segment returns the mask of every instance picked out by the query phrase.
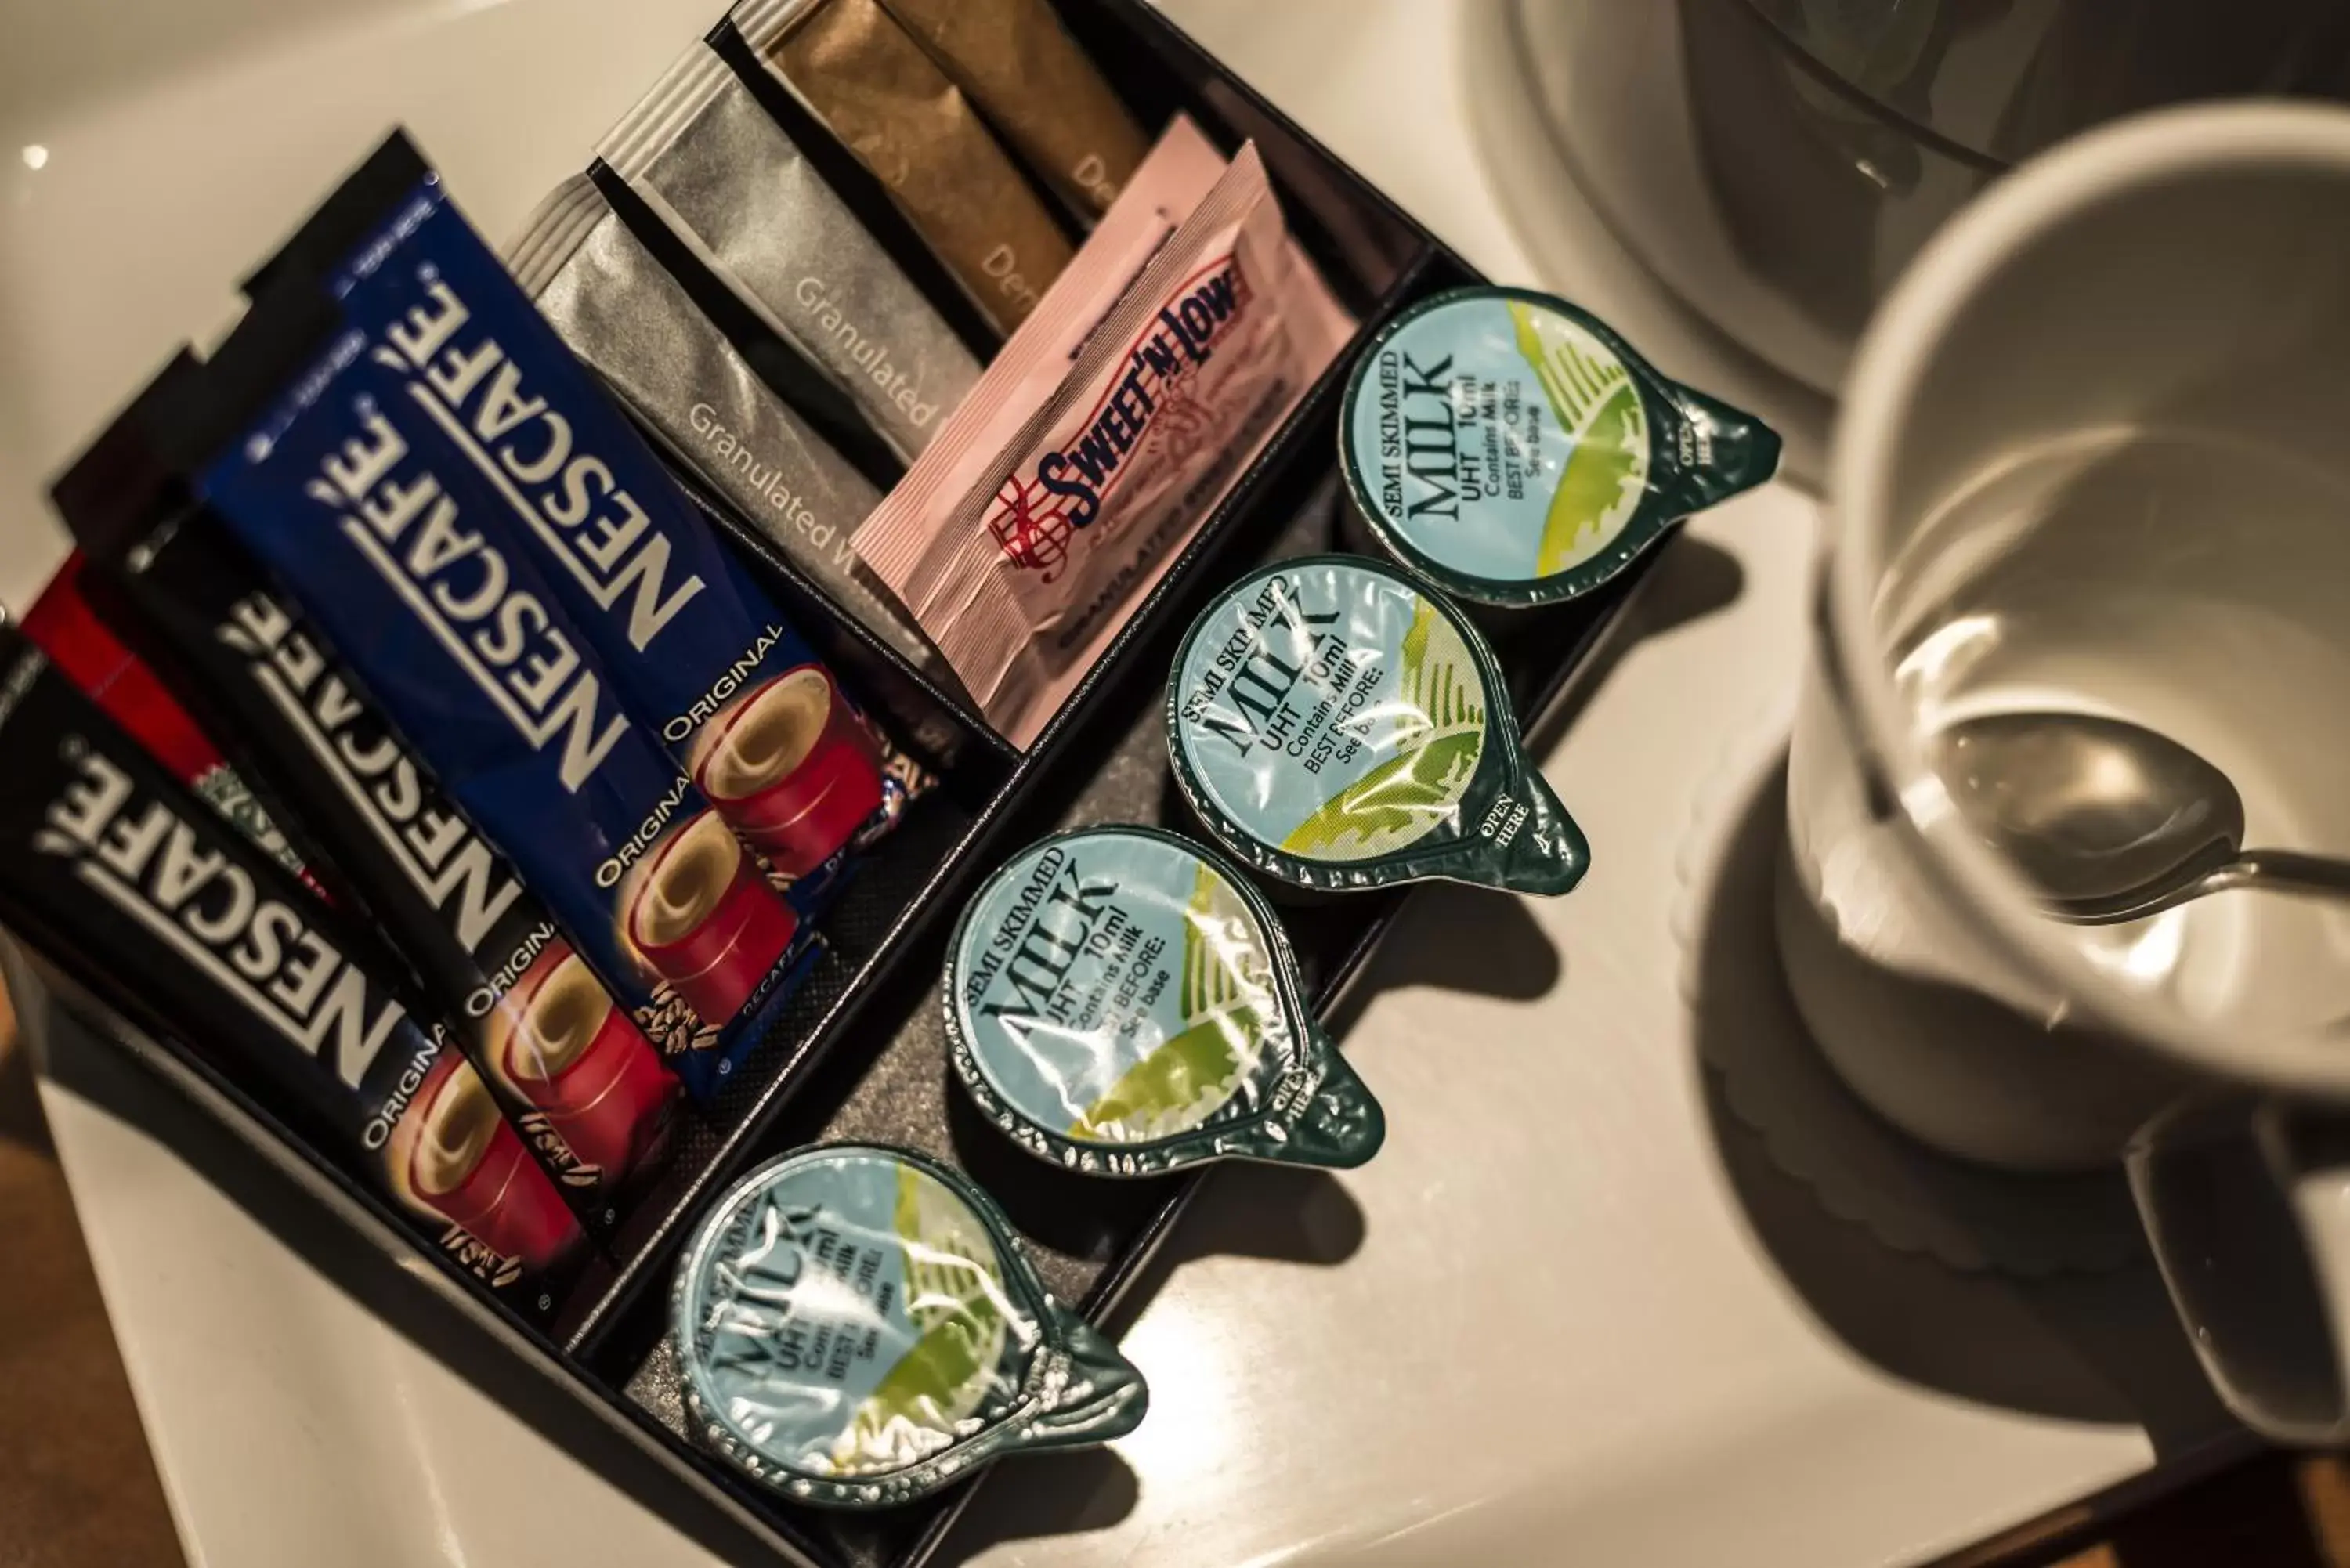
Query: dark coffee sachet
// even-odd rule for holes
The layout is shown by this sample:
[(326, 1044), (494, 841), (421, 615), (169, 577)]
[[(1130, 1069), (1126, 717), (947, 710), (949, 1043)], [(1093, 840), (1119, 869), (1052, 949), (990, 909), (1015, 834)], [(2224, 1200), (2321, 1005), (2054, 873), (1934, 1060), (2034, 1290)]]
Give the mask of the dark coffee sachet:
[(206, 1075), (246, 1098), (332, 1163), (387, 1199), (421, 1245), (449, 1259), (484, 1290), (534, 1322), (548, 1319), (587, 1249), (577, 1222), (464, 1056), (422, 1023), (393, 982), (388, 955), (180, 784), (55, 669), (16, 628), (0, 626), (0, 741), (10, 764), (0, 772), (0, 922), (145, 1031), (176, 1041)]
[[(667, 1145), (678, 1084), (623, 1008), (617, 1005), (511, 863), (474, 829), (390, 725), (353, 673), (137, 434), (161, 383), (100, 438), (55, 488), (55, 500), (78, 536), (135, 546), (95, 567), (111, 600), (138, 617), (127, 634), (149, 644), (184, 697), (320, 854), (325, 868), (398, 948), (515, 1121), (551, 1158), (549, 1168), (592, 1223), (617, 1224), (619, 1194), (631, 1175), (651, 1168)], [(185, 358), (163, 379), (201, 377)]]
[[(218, 736), (225, 726), (199, 722), (192, 710), (212, 708), (185, 678), (184, 662), (138, 620), (105, 570), (76, 550), (22, 619), (23, 631), (61, 673), (122, 729), (129, 738), (231, 826), (297, 876), (313, 894), (352, 910), (363, 908), (312, 841), (307, 864), (276, 825), (302, 820), (266, 787), (257, 791), (227, 761)], [(600, 1172), (574, 1150), (566, 1134), (513, 1084), (501, 1079), (474, 1032), (452, 1035), (487, 1083), (501, 1109), (583, 1223), (602, 1231), (617, 1221)], [(87, 500), (94, 484), (111, 492), (120, 472), (104, 438), (58, 491), (77, 490)], [(446, 1027), (463, 1015), (464, 997), (419, 986), (434, 1022)], [(133, 641), (182, 680), (168, 681), (130, 645)], [(338, 884), (339, 894), (321, 881), (321, 872)]]

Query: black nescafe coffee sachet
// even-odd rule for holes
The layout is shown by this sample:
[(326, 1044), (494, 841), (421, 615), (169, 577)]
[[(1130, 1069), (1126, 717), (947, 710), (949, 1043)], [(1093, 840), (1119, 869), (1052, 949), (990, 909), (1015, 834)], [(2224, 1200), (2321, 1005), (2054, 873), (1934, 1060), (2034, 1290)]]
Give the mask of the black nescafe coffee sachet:
[(0, 921), (81, 982), (114, 997), (132, 1020), (177, 1041), (208, 1071), (306, 1139), (322, 1156), (385, 1197), (420, 1241), (528, 1319), (545, 1320), (588, 1248), (577, 1221), (472, 1066), (387, 981), (388, 956), (179, 783), (88, 700), (16, 628), (0, 626), (0, 742), (10, 763), (0, 774)]

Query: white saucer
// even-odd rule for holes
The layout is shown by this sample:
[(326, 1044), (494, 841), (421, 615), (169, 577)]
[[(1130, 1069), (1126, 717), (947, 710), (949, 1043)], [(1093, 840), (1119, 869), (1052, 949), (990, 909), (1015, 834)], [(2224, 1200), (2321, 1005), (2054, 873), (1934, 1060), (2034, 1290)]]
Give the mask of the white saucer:
[(2147, 1254), (2120, 1170), (2077, 1175), (2022, 1175), (1971, 1164), (1927, 1148), (1878, 1117), (1846, 1086), (1813, 1042), (1788, 991), (1777, 932), (1779, 922), (1814, 919), (1785, 866), (1784, 749), (1790, 716), (1780, 702), (1730, 735), (1712, 779), (1701, 790), (1676, 866), (1682, 884), (1672, 926), (1683, 957), (1681, 992), (1700, 1022), (1695, 1035), (1733, 1114), (1761, 1135), (1775, 1163), (1811, 1189), (1824, 1207), (1898, 1251), (1928, 1254), (1954, 1270), (1995, 1270), (2033, 1279), (2065, 1271), (2108, 1271), (2145, 1260)]

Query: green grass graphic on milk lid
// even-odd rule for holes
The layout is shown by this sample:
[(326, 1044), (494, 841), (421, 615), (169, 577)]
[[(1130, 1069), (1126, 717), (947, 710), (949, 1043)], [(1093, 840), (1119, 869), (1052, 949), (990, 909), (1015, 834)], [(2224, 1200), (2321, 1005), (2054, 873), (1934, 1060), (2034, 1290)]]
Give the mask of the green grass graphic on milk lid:
[(1032, 1153), (1068, 1168), (1103, 1176), (1144, 1176), (1227, 1156), (1344, 1168), (1369, 1159), (1384, 1137), (1380, 1108), (1315, 1023), (1301, 994), (1295, 959), (1274, 914), (1238, 871), (1202, 848), (1149, 827), (1111, 825), (1054, 835), (1014, 857), (970, 901), (950, 948), (943, 998), (951, 1058), (959, 1076), (988, 1118)]
[(1584, 595), (1616, 575), (1674, 522), (1769, 479), (1778, 462), (1780, 439), (1758, 420), (1660, 376), (1597, 318), (1555, 296), (1521, 289), (1480, 286), (1441, 293), (1402, 312), (1367, 348), (1349, 379), (1340, 420), (1341, 464), (1357, 508), (1383, 545), (1454, 595), (1485, 604), (1528, 608)]
[(1126, 1434), (1143, 1418), (1149, 1397), (1140, 1376), (1097, 1331), (1047, 1293), (993, 1202), (959, 1173), (907, 1150), (840, 1144), (794, 1152), (753, 1170), (712, 1206), (681, 1262), (671, 1306), (692, 1431), (751, 1475), (796, 1501), (847, 1509), (892, 1506), (928, 1493), (1012, 1449), (1092, 1445)]
[(1524, 754), (1503, 677), (1481, 635), (1425, 582), (1386, 564), (1357, 556), (1326, 555), (1264, 566), (1213, 600), (1188, 632), (1171, 669), (1166, 720), (1174, 774), (1186, 798), (1223, 846), (1263, 874), (1309, 889), (1347, 890), (1442, 877), (1551, 896), (1569, 890), (1586, 870), (1589, 848), (1580, 830)]

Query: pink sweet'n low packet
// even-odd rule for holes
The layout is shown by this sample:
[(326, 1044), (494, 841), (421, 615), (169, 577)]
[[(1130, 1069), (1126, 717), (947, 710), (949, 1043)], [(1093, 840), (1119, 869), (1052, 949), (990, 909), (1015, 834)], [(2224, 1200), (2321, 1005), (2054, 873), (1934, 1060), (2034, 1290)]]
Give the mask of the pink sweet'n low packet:
[(1306, 391), (1343, 349), (1355, 327), (1289, 235), (1253, 143), (1225, 166), (1194, 124), (1178, 117), (1070, 265), (912, 468), (854, 535), (855, 550), (896, 593), (963, 680), (992, 727), (1024, 750)]

